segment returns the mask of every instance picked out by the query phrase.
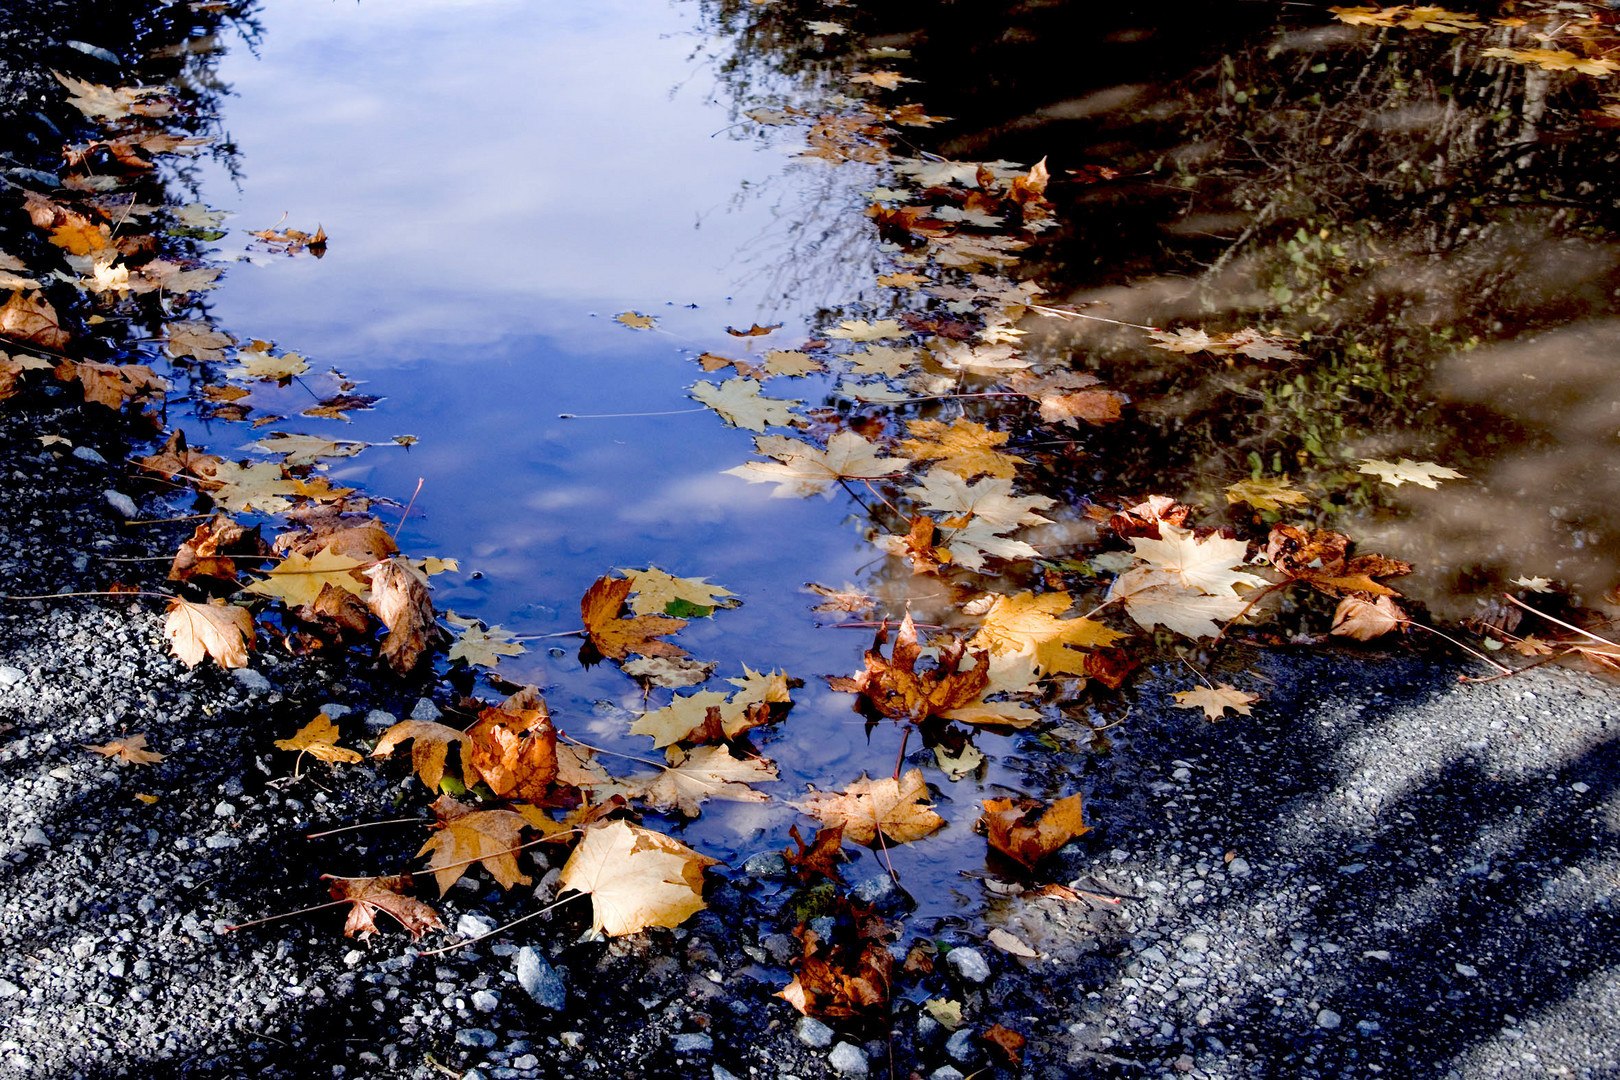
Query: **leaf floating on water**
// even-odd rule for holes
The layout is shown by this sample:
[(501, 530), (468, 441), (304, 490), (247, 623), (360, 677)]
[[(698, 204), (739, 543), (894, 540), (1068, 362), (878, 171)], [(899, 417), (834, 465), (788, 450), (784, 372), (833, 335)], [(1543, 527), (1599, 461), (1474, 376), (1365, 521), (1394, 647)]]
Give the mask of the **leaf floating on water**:
[(615, 321), (632, 329), (650, 329), (656, 326), (656, 318), (633, 311), (628, 311), (615, 316)]
[(990, 845), (1026, 866), (1032, 867), (1071, 840), (1091, 831), (1082, 819), (1082, 795), (1076, 794), (1059, 800), (1049, 806), (1040, 800), (996, 798), (984, 800), (981, 822), (985, 827)]
[(930, 796), (921, 769), (912, 768), (898, 780), (890, 777), (875, 780), (864, 777), (848, 786), (843, 792), (812, 792), (795, 806), (827, 824), (842, 826), (846, 839), (858, 844), (872, 845), (880, 833), (891, 842), (902, 843), (922, 839), (944, 826), (945, 820), (924, 803)]
[(1266, 511), (1281, 511), (1285, 506), (1306, 505), (1311, 501), (1308, 496), (1290, 487), (1285, 479), (1261, 477), (1256, 479), (1247, 479), (1228, 485), (1225, 489), (1226, 500), (1230, 504), (1245, 503), (1257, 510)]
[(621, 611), (635, 583), (629, 578), (612, 578), (604, 576), (592, 584), (581, 601), (582, 619), (588, 640), (603, 656), (622, 661), (633, 653), (651, 657), (683, 657), (687, 652), (673, 643), (657, 639), (677, 632), (686, 626), (686, 620), (652, 614), (621, 618)]
[(1448, 467), (1431, 462), (1419, 462), (1403, 458), (1394, 463), (1372, 459), (1364, 459), (1358, 467), (1358, 472), (1378, 477), (1383, 482), (1396, 487), (1409, 482), (1430, 489), (1437, 489), (1438, 481), (1449, 479), (1465, 479), (1464, 475)]

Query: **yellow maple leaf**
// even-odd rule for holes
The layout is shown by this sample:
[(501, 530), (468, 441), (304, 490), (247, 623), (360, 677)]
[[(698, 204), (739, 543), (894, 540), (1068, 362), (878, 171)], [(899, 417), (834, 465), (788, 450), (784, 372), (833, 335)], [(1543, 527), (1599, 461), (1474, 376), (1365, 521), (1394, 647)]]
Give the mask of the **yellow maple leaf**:
[(624, 936), (652, 926), (675, 927), (705, 906), (702, 896), (704, 870), (719, 860), (704, 856), (665, 835), (617, 821), (589, 829), (563, 868), (558, 887), (592, 895), (593, 929), (609, 936)]
[(335, 553), (329, 544), (311, 557), (296, 553), (289, 554), (278, 566), (268, 572), (269, 577), (248, 585), (246, 591), (280, 599), (290, 607), (300, 607), (315, 603), (325, 585), (329, 584), (358, 596), (366, 593), (368, 587), (351, 572), (367, 564), (363, 561)]
[(372, 757), (387, 757), (401, 742), (412, 740), (412, 769), (431, 790), (437, 791), (445, 773), (447, 753), (451, 744), (462, 744), (465, 740), (465, 732), (434, 722), (407, 719), (391, 726), (383, 735), (373, 750)]
[(452, 613), (447, 613), (446, 619), (461, 628), (462, 632), (447, 653), (446, 660), (453, 661), (459, 659), (466, 661), (469, 665), (493, 667), (498, 664), (501, 656), (515, 656), (523, 654), (527, 649), (512, 638), (500, 625), (490, 625), (487, 631), (474, 621), (457, 619)]
[(51, 243), (67, 250), (70, 254), (83, 256), (112, 246), (111, 233), (107, 225), (93, 222), (82, 218), (67, 221), (53, 228), (49, 239)]
[(827, 492), (833, 483), (841, 479), (868, 479), (891, 475), (909, 465), (911, 459), (881, 457), (877, 447), (852, 431), (840, 431), (830, 439), (826, 449), (822, 450), (800, 440), (779, 436), (756, 437), (756, 446), (760, 453), (778, 459), (773, 462), (751, 462), (722, 472), (737, 476), (751, 483), (774, 482), (779, 485), (771, 497), (803, 496)]
[(909, 332), (902, 328), (899, 322), (893, 319), (887, 319), (874, 322), (855, 320), (842, 321), (839, 327), (825, 332), (825, 337), (863, 342), (907, 336)]
[(1409, 482), (1430, 489), (1437, 488), (1439, 480), (1466, 478), (1460, 472), (1433, 462), (1418, 462), (1405, 458), (1395, 462), (1371, 459), (1363, 459), (1358, 467), (1360, 473), (1377, 476), (1382, 482), (1397, 487)]
[(780, 777), (772, 763), (759, 758), (738, 759), (723, 745), (704, 745), (685, 751), (678, 747), (671, 747), (667, 754), (668, 767), (657, 777), (631, 784), (631, 794), (644, 799), (654, 809), (662, 811), (675, 810), (688, 817), (700, 816), (700, 803), (707, 798), (747, 802), (765, 802), (769, 797), (749, 784), (776, 780)]
[[(683, 604), (695, 608), (736, 607), (740, 602), (730, 590), (709, 583), (703, 578), (678, 578), (654, 566), (642, 570), (623, 569), (619, 571), (630, 579), (632, 596), (629, 602), (632, 613), (637, 615), (668, 614), (669, 604)], [(696, 614), (688, 609), (677, 613), (683, 615)]]
[(471, 810), (448, 795), (442, 795), (431, 805), (437, 817), (436, 830), (418, 852), (418, 856), (432, 853), (429, 866), (443, 895), (475, 863), (481, 863), (505, 889), (533, 882), (518, 866), (517, 855), (526, 821), (522, 815), (510, 810)]
[(341, 458), (355, 456), (368, 446), (366, 442), (355, 440), (334, 440), (315, 435), (272, 432), (253, 445), (270, 454), (284, 454), (283, 464), (291, 466), (312, 464), (319, 458)]
[(1178, 708), (1202, 708), (1210, 721), (1221, 719), (1229, 708), (1242, 715), (1251, 715), (1251, 703), (1259, 700), (1259, 696), (1240, 691), (1225, 682), (1216, 687), (1200, 686), (1193, 689), (1174, 693)]
[(797, 808), (830, 825), (842, 825), (846, 841), (867, 845), (873, 844), (880, 833), (891, 842), (904, 843), (932, 834), (945, 824), (945, 820), (923, 803), (930, 797), (920, 769), (913, 768), (898, 779), (891, 777), (874, 780), (863, 777), (850, 785), (842, 792), (810, 792), (806, 799), (796, 804)]
[(920, 460), (939, 460), (943, 467), (968, 479), (984, 474), (1004, 479), (1014, 478), (1017, 464), (1024, 463), (1025, 459), (995, 450), (1010, 439), (1009, 433), (993, 431), (983, 425), (964, 419), (959, 419), (950, 425), (935, 420), (914, 420), (908, 422), (908, 430), (913, 437), (899, 443), (898, 450)]
[(304, 358), (292, 353), (287, 353), (277, 356), (271, 354), (272, 346), (269, 342), (255, 341), (238, 352), (238, 364), (225, 370), (227, 377), (281, 380), (308, 372), (308, 365)]
[(275, 740), (274, 745), (283, 750), (308, 754), (323, 761), (353, 763), (363, 760), (363, 755), (353, 750), (339, 747), (335, 744), (340, 736), (340, 729), (325, 712), (321, 712), (289, 738)]
[(861, 84), (870, 85), (883, 89), (895, 89), (902, 83), (916, 81), (901, 75), (898, 71), (877, 71), (858, 73), (850, 76), (849, 81), (854, 84)]
[(1228, 504), (1245, 503), (1257, 510), (1268, 511), (1280, 511), (1286, 505), (1305, 505), (1310, 501), (1308, 496), (1290, 487), (1285, 479), (1264, 477), (1256, 479), (1245, 479), (1229, 485), (1224, 489)]
[(718, 413), (729, 423), (737, 427), (755, 431), (764, 431), (767, 426), (789, 427), (803, 426), (804, 420), (792, 412), (792, 407), (803, 403), (795, 399), (778, 399), (761, 396), (762, 384), (752, 379), (731, 378), (717, 386), (705, 380), (694, 384), (691, 396)]
[(286, 496), (299, 494), (299, 482), (286, 477), (282, 466), (276, 463), (258, 462), (247, 465), (226, 461), (217, 464), (206, 488), (215, 503), (229, 510), (243, 512), (251, 509), (266, 513), (278, 513), (289, 508), (293, 504)]
[(850, 364), (852, 373), (863, 375), (897, 376), (905, 373), (919, 362), (921, 354), (914, 348), (897, 348), (875, 345), (867, 345), (861, 351), (849, 354), (845, 358)]
[(765, 354), (760, 364), (770, 375), (800, 376), (825, 370), (821, 361), (802, 351), (784, 350), (771, 350)]
[(1073, 606), (1069, 593), (1061, 591), (1039, 595), (1024, 592), (1011, 596), (996, 596), (979, 629), (969, 643), (970, 648), (988, 649), (995, 656), (1032, 655), (1037, 666), (1047, 673), (1084, 674), (1083, 656), (1072, 648), (1105, 647), (1124, 636), (1091, 619), (1058, 619), (1058, 615)]
[(650, 329), (656, 327), (656, 318), (632, 311), (628, 311), (615, 316), (615, 321), (632, 329)]
[(914, 289), (928, 283), (930, 279), (924, 276), (911, 272), (897, 272), (885, 275), (881, 275), (876, 278), (876, 283), (885, 287)]

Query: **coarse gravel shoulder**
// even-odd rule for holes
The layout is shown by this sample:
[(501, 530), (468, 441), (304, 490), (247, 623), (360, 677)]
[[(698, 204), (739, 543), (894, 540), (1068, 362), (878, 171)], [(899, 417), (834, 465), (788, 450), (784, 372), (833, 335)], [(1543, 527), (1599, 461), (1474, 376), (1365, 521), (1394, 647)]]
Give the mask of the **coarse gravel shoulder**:
[[(1615, 970), (1620, 693), (1582, 672), (1544, 668), (1495, 683), (1466, 683), (1432, 658), (1308, 653), (1259, 655), (1251, 669), (1272, 684), (1252, 715), (1210, 724), (1147, 684), (1110, 753), (1032, 755), (1030, 785), (1084, 789), (1094, 829), (1047, 864), (1083, 901), (1005, 895), (980, 919), (907, 929), (942, 949), (932, 971), (901, 977), (889, 1025), (805, 1021), (777, 996), (796, 952), (794, 895), (779, 857), (763, 856), (718, 874), (706, 910), (681, 927), (601, 941), (576, 905), (440, 956), (417, 953), (480, 934), (551, 899), (557, 872), (532, 852), (535, 885), (504, 894), (470, 875), (441, 902), (449, 936), (344, 938), (338, 909), (225, 933), (225, 926), (322, 902), (322, 874), (387, 873), (412, 857), (423, 833), (407, 824), (304, 839), (313, 830), (420, 813), (425, 795), (401, 765), (308, 766), (299, 777), (272, 743), (322, 708), (372, 736), (399, 717), (437, 715), (436, 690), (403, 688), (347, 658), (282, 658), (261, 649), (246, 670), (186, 669), (165, 649), (158, 601), (100, 596), (0, 603), (0, 782), (0, 1074), (9, 1077), (702, 1077), (959, 1076), (1372, 1077), (1614, 1076), (1620, 1069), (1620, 973)], [(0, 417), (0, 561), (12, 596), (107, 588), (144, 557), (172, 550), (183, 523), (150, 524), (121, 463), (129, 449), (62, 394), (45, 389), (9, 401)], [(138, 731), (164, 760), (125, 768), (84, 748)], [(853, 890), (905, 926), (908, 896), (882, 877)], [(979, 1035), (996, 1022), (1029, 1040), (1016, 1068)], [(953, 1033), (921, 1006), (926, 999), (960, 1002), (965, 1023)]]

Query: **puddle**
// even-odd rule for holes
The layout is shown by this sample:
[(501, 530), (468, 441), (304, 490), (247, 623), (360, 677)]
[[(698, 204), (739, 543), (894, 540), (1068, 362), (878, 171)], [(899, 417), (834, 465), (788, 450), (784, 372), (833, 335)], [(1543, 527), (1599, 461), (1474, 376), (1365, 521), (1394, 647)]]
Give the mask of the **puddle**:
[[(228, 269), (202, 303), (214, 325), (309, 359), (309, 375), (180, 420), (195, 442), (228, 455), (277, 430), (376, 443), (326, 468), (330, 480), (412, 508), (398, 538), (406, 553), (459, 559), (461, 570), (435, 578), (435, 605), (525, 636), (530, 649), (499, 664), (503, 679), (540, 684), (560, 729), (603, 749), (645, 758), (647, 740), (627, 734), (644, 694), (611, 663), (582, 669), (572, 639), (585, 589), (610, 570), (652, 566), (726, 587), (744, 604), (692, 622), (678, 641), (726, 678), (779, 667), (804, 682), (788, 718), (756, 740), (783, 772), (767, 804), (710, 803), (679, 837), (730, 864), (786, 846), (795, 793), (890, 772), (901, 744), (897, 724), (867, 725), (821, 677), (855, 671), (872, 629), (833, 628), (803, 584), (855, 585), (918, 617), (971, 627), (959, 611), (982, 591), (1070, 588), (1090, 608), (1116, 572), (1089, 561), (1107, 546), (1098, 513), (1160, 493), (1200, 508), (1189, 522), (1259, 539), (1279, 519), (1346, 531), (1364, 549), (1417, 564), (1397, 587), (1443, 620), (1464, 619), (1513, 576), (1553, 578), (1577, 603), (1596, 604), (1615, 583), (1620, 422), (1611, 373), (1620, 254), (1608, 230), (1612, 182), (1582, 179), (1613, 137), (1542, 147), (1593, 102), (1579, 85), (1515, 113), (1539, 78), (1481, 60), (1473, 44), (1311, 25), (1304, 12), (1273, 28), (1251, 4), (1110, 10), (1076, 37), (1068, 5), (1005, 9), (994, 36), (957, 15), (848, 15), (866, 46), (915, 51), (895, 67), (921, 79), (908, 96), (953, 125), (902, 130), (897, 152), (1020, 162), (999, 166), (1002, 185), (1050, 152), (1056, 217), (995, 288), (1028, 276), (1084, 319), (1028, 319), (1005, 333), (1030, 359), (1094, 374), (1127, 404), (1116, 423), (1038, 426), (1005, 395), (858, 406), (825, 375), (768, 379), (765, 393), (800, 400), (818, 441), (843, 428), (902, 438), (909, 420), (1007, 422), (1024, 487), (1059, 500), (1029, 537), (1046, 559), (929, 576), (873, 547), (867, 510), (834, 486), (829, 499), (777, 498), (724, 472), (756, 457), (753, 439), (689, 398), (703, 352), (759, 364), (768, 351), (802, 349), (844, 365), (852, 348), (825, 338), (840, 322), (925, 313), (942, 339), (992, 309), (876, 285), (933, 242), (885, 197), (874, 228), (867, 192), (896, 181), (887, 155), (838, 122), (761, 123), (749, 109), (849, 110), (850, 75), (875, 70), (838, 32), (808, 33), (813, 5), (606, 2), (574, 9), (504, 0), (318, 6), (271, 0), (211, 63), (229, 149), (171, 179), (231, 216), (215, 249)], [(984, 840), (970, 831), (982, 797), (1069, 794), (1081, 779), (1030, 774), (1035, 738), (979, 729), (984, 770), (952, 782), (913, 741), (949, 827), (887, 853), (925, 923), (983, 909)], [(1125, 702), (1095, 688), (1049, 694), (1047, 739), (1076, 752)], [(1262, 333), (1276, 348), (1263, 358), (1158, 349), (1144, 327)], [(1355, 467), (1367, 459), (1437, 461), (1466, 477), (1431, 490), (1385, 487)], [(1287, 514), (1227, 502), (1228, 485), (1261, 477), (1291, 482), (1309, 501)], [(276, 255), (248, 233), (283, 224), (330, 237), (322, 257)], [(380, 398), (336, 421), (303, 414), (339, 393)], [(929, 192), (971, 223), (967, 181), (945, 179)], [(799, 156), (808, 135), (847, 157), (839, 165)], [(1475, 106), (1495, 92), (1506, 112), (1480, 121)], [(970, 372), (952, 387), (979, 393), (996, 384)], [(906, 515), (874, 505), (888, 530)], [(880, 871), (869, 852), (850, 878)], [(781, 324), (758, 338), (727, 330)], [(889, 494), (850, 485), (872, 505)]]

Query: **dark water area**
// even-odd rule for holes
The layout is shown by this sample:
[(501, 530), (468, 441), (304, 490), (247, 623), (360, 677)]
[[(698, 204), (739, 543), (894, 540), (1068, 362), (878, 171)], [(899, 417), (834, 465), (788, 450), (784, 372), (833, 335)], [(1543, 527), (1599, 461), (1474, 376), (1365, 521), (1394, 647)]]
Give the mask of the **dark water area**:
[[(461, 571), (434, 578), (435, 605), (527, 637), (527, 653), (501, 660), (501, 679), (541, 685), (559, 729), (598, 748), (645, 758), (648, 740), (628, 732), (649, 701), (612, 663), (582, 668), (573, 639), (582, 593), (610, 570), (653, 566), (727, 587), (744, 603), (691, 623), (678, 641), (726, 678), (776, 667), (805, 682), (787, 719), (754, 740), (783, 773), (766, 804), (707, 803), (700, 819), (653, 821), (729, 864), (786, 846), (795, 795), (890, 772), (903, 736), (897, 724), (869, 728), (821, 678), (856, 671), (871, 630), (830, 628), (803, 584), (858, 585), (898, 613), (953, 618), (951, 591), (872, 546), (865, 510), (845, 495), (789, 500), (722, 473), (753, 457), (753, 440), (689, 398), (701, 352), (748, 359), (800, 346), (840, 320), (891, 317), (900, 303), (872, 280), (896, 255), (864, 214), (889, 165), (802, 159), (803, 132), (750, 121), (748, 109), (815, 105), (848, 90), (862, 46), (904, 49), (905, 97), (952, 121), (906, 132), (907, 152), (1051, 166), (1056, 220), (1009, 273), (1106, 322), (1026, 319), (1025, 353), (1094, 374), (1130, 401), (1120, 422), (1027, 442), (1037, 488), (1061, 502), (1033, 542), (1068, 573), (1101, 550), (1086, 505), (1121, 506), (1158, 493), (1204, 508), (1197, 522), (1252, 533), (1279, 519), (1227, 504), (1222, 489), (1243, 478), (1289, 477), (1312, 501), (1286, 519), (1345, 531), (1365, 547), (1417, 565), (1400, 590), (1444, 620), (1466, 619), (1513, 576), (1551, 578), (1577, 604), (1601, 606), (1620, 553), (1620, 406), (1614, 382), (1616, 276), (1611, 129), (1571, 132), (1596, 91), (1489, 67), (1448, 37), (1397, 33), (1375, 43), (1314, 7), (1272, 4), (863, 6), (725, 3), (536, 5), (504, 0), (315, 5), (276, 0), (255, 6), (206, 61), (226, 150), (170, 179), (228, 217), (216, 249), (227, 273), (201, 303), (215, 326), (308, 358), (311, 375), (255, 392), (243, 421), (200, 408), (181, 422), (195, 442), (234, 457), (274, 430), (377, 443), (322, 467), (329, 478), (411, 510), (398, 538), (406, 553), (459, 559)], [(913, 742), (948, 828), (886, 854), (925, 922), (981, 909), (985, 842), (970, 829), (983, 797), (1019, 793), (1054, 799), (1086, 783), (1038, 768), (1043, 743), (1082, 748), (1138, 694), (1187, 688), (1144, 676), (1121, 691), (1047, 701), (1045, 736), (975, 731), (985, 767), (953, 781)], [(1297, 343), (1298, 359), (1251, 362), (1157, 350), (1140, 328), (1260, 329)], [(1354, 462), (1401, 457), (1451, 465), (1468, 479), (1433, 490), (1380, 486)], [(765, 392), (843, 417), (864, 410), (823, 375), (769, 380)], [(248, 234), (284, 222), (331, 237), (323, 258), (274, 254)], [(892, 416), (994, 420), (999, 402), (892, 406)], [(381, 401), (332, 421), (299, 413), (347, 384)], [(992, 568), (979, 587), (1009, 592), (1038, 583), (1039, 570)], [(848, 35), (808, 33), (817, 18), (847, 22)], [(781, 323), (769, 336), (740, 339), (726, 329)], [(627, 312), (656, 318), (644, 331), (615, 320)], [(864, 853), (854, 878), (879, 872), (878, 856)]]

